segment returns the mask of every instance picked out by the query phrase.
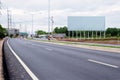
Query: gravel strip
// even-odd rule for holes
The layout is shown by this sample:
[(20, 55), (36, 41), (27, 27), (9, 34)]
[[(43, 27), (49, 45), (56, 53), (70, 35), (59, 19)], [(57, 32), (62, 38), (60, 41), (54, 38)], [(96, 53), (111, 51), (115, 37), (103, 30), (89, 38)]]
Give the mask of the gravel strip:
[(4, 78), (7, 80), (32, 80), (30, 76), (28, 74), (23, 67), (16, 58), (13, 54), (8, 47), (7, 42), (8, 41), (5, 41), (4, 46), (4, 54), (7, 68), (8, 76)]

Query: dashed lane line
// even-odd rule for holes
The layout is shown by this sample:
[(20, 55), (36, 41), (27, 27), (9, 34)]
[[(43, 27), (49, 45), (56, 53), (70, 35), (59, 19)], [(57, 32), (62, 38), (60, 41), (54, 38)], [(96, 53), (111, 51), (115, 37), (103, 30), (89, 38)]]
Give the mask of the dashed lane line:
[(103, 65), (115, 68), (119, 68), (119, 66), (114, 65), (102, 62), (90, 59), (87, 60), (90, 62), (91, 62)]

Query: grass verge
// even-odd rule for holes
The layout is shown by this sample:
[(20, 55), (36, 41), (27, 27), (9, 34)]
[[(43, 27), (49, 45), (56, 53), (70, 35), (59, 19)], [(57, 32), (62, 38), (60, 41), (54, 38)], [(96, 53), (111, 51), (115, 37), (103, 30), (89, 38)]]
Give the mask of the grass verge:
[[(96, 44), (98, 43), (94, 44), (91, 44), (87, 43), (89, 44), (85, 43), (81, 44), (77, 42), (73, 42), (63, 41), (51, 40), (50, 41), (46, 40), (38, 40), (36, 41), (49, 42), (58, 43), (63, 44), (67, 44), (80, 45), (93, 46), (101, 47), (114, 48), (120, 48), (120, 46), (114, 46), (101, 44)], [(30, 40), (35, 40), (33, 39), (27, 39)]]

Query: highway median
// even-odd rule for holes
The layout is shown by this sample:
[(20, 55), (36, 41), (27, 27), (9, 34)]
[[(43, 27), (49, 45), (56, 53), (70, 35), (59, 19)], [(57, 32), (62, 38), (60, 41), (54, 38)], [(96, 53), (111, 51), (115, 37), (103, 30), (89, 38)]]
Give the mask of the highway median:
[(40, 42), (50, 43), (55, 44), (63, 45), (75, 47), (83, 48), (97, 50), (106, 51), (111, 52), (120, 53), (120, 45), (110, 45), (102, 44), (92, 43), (78, 42), (73, 42), (65, 41), (51, 40), (50, 41), (46, 40), (42, 40), (30, 39), (26, 39), (29, 40)]

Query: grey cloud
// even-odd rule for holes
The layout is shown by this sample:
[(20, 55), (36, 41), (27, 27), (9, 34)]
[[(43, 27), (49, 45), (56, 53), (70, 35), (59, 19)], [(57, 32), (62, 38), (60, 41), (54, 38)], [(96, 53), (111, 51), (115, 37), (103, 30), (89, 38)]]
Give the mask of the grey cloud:
[(13, 7), (14, 9), (14, 7), (19, 9), (23, 9), (32, 11), (37, 10), (43, 10), (47, 9), (48, 1), (49, 0), (43, 0), (45, 1), (41, 0), (6, 0), (2, 1), (6, 8), (8, 6), (9, 7)]
[[(55, 21), (55, 25), (67, 25), (67, 18), (68, 14), (70, 17), (70, 15), (75, 16), (77, 12), (78, 13), (77, 16), (81, 15), (81, 12), (83, 16), (83, 13), (87, 13), (87, 15), (91, 16), (91, 14), (106, 16), (107, 20), (107, 25), (112, 26), (120, 26), (120, 14), (119, 16), (120, 12), (118, 11), (110, 11), (106, 13), (104, 11), (108, 9), (110, 10), (111, 8), (111, 6), (120, 6), (120, 0), (51, 0), (51, 9), (52, 11), (57, 10), (58, 10), (58, 11), (58, 13), (53, 13), (50, 15), (56, 15), (54, 19)], [(6, 6), (14, 8), (23, 10), (28, 11), (42, 11), (44, 12), (45, 11), (44, 15), (41, 16), (45, 16), (41, 19), (37, 19), (37, 17), (34, 18), (36, 18), (35, 23), (36, 24), (40, 24), (41, 26), (43, 25), (47, 25), (47, 12), (46, 12), (48, 8), (48, 0), (2, 0), (3, 4), (7, 5)], [(16, 19), (20, 18), (24, 18), (23, 19), (25, 18), (17, 15), (15, 17)], [(97, 14), (100, 10), (101, 12), (98, 14)], [(26, 19), (30, 19), (32, 18), (28, 18)], [(63, 11), (61, 12), (59, 12), (59, 11)], [(68, 12), (67, 10), (68, 8)], [(4, 19), (3, 21), (5, 21)]]

